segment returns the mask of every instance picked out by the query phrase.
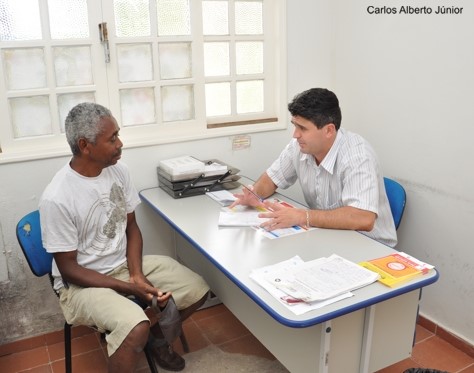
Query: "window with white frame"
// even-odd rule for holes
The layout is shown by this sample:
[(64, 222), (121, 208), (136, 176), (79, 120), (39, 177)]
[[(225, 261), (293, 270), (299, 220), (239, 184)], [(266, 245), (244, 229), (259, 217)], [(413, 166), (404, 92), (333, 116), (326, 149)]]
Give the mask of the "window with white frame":
[(53, 155), (68, 150), (64, 135), (64, 120), (69, 110), (79, 102), (94, 101), (110, 108), (121, 126), (121, 136), (127, 147), (276, 129), (285, 127), (286, 99), (285, 0), (15, 0), (0, 0), (0, 116), (0, 158)]

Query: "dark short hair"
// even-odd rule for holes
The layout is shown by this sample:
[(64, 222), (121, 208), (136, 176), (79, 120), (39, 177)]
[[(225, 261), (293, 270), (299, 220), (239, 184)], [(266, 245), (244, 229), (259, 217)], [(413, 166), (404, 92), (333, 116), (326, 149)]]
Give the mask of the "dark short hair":
[(300, 116), (312, 122), (319, 129), (330, 123), (335, 125), (337, 131), (340, 127), (342, 116), (337, 96), (330, 90), (323, 88), (312, 88), (301, 93), (295, 96), (293, 100), (288, 105), (288, 109), (292, 116)]

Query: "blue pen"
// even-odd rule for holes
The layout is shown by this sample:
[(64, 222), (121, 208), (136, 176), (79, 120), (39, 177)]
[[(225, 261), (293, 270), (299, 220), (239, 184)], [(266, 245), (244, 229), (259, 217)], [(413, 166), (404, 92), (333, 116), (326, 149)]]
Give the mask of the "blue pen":
[(258, 195), (248, 187), (245, 185), (242, 186), (245, 188), (254, 196), (261, 202), (263, 203), (264, 201), (264, 199)]

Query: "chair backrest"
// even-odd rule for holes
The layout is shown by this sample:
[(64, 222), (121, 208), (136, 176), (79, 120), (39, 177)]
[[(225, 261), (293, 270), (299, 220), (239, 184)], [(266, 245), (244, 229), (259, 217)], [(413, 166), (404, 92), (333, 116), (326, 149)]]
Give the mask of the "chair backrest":
[(21, 248), (26, 258), (28, 264), (33, 274), (39, 277), (51, 273), (53, 256), (45, 250), (42, 244), (41, 227), (40, 228), (39, 210), (32, 211), (19, 220), (16, 227), (16, 235)]
[(402, 185), (395, 181), (391, 179), (384, 177), (384, 181), (386, 192), (389, 202), (390, 206), (396, 229), (399, 227), (404, 211), (406, 203), (406, 193)]

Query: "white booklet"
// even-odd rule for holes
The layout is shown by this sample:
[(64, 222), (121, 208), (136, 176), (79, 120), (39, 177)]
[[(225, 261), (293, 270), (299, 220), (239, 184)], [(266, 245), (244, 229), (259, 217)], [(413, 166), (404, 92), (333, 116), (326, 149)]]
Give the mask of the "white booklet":
[(265, 275), (265, 280), (280, 290), (292, 297), (306, 302), (323, 301), (340, 295), (370, 284), (376, 281), (380, 275), (337, 255), (334, 254), (327, 258), (321, 258), (300, 264), (291, 268), (278, 271), (274, 271)]

